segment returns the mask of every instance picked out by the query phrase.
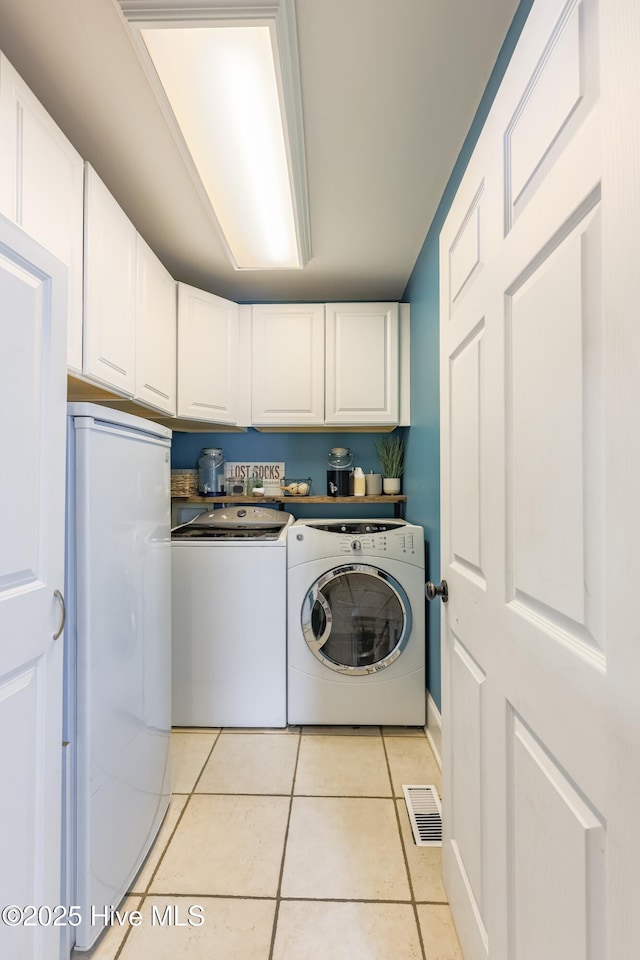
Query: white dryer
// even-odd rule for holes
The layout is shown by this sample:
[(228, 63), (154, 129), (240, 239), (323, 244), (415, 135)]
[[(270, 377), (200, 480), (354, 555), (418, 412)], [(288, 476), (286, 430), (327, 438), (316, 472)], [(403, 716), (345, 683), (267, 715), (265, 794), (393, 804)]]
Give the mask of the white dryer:
[(395, 520), (299, 520), (290, 528), (288, 539), (288, 724), (425, 725), (425, 651), (424, 528)]

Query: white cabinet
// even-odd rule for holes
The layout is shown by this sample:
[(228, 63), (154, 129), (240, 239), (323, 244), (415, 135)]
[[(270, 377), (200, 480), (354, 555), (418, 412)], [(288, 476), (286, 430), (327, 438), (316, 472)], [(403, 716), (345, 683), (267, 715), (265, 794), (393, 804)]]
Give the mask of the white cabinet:
[(326, 369), (325, 392), (325, 423), (338, 425), (395, 424), (399, 423), (399, 396), (398, 392), (399, 342), (398, 303), (335, 303), (326, 305)]
[(176, 282), (140, 235), (138, 233), (136, 259), (136, 292), (137, 298), (136, 321), (136, 378), (135, 395), (138, 400), (172, 416), (176, 413)]
[(252, 423), (256, 425), (322, 425), (324, 421), (324, 365), (325, 353), (324, 304), (289, 304), (285, 305), (253, 305), (252, 313)]
[(70, 370), (78, 373), (82, 368), (82, 268), (83, 232), (83, 160), (5, 57), (0, 53), (0, 212), (22, 227), (24, 231), (53, 253), (68, 268), (69, 300), (67, 323), (67, 364)]
[(248, 418), (245, 402), (244, 378), (251, 365), (250, 350), (244, 347), (241, 352), (241, 323), (249, 308), (244, 309), (235, 303), (180, 282), (178, 286), (178, 349), (177, 416), (223, 424), (246, 425)]
[[(316, 425), (357, 426), (385, 426), (408, 423), (409, 370), (407, 361), (409, 328), (408, 306), (402, 313), (402, 326), (399, 321), (399, 305), (395, 303), (253, 305), (252, 310), (252, 423), (257, 426), (311, 426)], [(402, 383), (400, 379), (401, 355), (403, 360)]]
[(85, 182), (84, 316), (84, 340), (83, 375), (126, 396), (133, 396), (135, 392), (136, 255), (137, 235), (135, 228), (90, 165), (86, 163)]

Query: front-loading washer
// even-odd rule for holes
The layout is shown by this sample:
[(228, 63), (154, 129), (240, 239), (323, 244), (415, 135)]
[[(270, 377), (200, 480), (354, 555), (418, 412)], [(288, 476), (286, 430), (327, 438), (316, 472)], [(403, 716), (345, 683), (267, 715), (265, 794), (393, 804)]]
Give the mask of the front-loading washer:
[(289, 530), (287, 554), (288, 580), (288, 700), (287, 719), (289, 724), (392, 725), (425, 725), (425, 659), (424, 532), (421, 526), (395, 520), (298, 520)]

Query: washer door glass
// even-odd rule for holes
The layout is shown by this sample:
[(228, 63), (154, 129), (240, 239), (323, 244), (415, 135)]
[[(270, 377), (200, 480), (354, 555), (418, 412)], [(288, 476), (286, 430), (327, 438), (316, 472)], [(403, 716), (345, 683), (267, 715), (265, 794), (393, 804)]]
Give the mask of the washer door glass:
[(320, 577), (306, 594), (302, 609), (302, 628), (307, 644), (315, 656), (329, 668), (339, 672), (351, 674), (368, 674), (384, 669), (397, 659), (407, 642), (411, 628), (409, 602), (403, 589), (393, 577), (378, 568), (363, 564), (351, 564), (338, 567)]

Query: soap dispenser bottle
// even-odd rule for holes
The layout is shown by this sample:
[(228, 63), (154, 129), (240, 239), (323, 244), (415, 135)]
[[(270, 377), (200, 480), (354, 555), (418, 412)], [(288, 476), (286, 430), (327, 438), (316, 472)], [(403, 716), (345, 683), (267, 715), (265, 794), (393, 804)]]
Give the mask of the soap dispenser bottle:
[(366, 483), (364, 473), (361, 467), (355, 467), (353, 475), (353, 496), (365, 496), (366, 488)]

